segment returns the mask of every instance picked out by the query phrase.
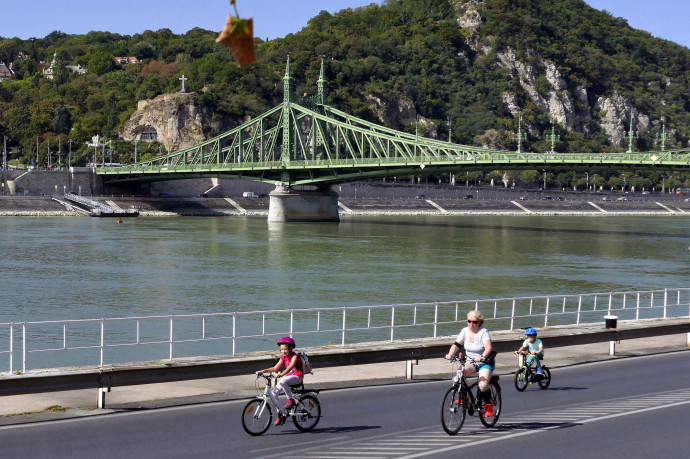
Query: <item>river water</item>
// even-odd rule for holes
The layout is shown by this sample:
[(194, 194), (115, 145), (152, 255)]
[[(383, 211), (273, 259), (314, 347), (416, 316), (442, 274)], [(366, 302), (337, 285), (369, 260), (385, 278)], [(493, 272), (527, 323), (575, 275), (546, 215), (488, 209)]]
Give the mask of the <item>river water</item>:
[(349, 217), (338, 224), (295, 223), (270, 225), (262, 218), (181, 217), (177, 218), (131, 218), (118, 225), (112, 218), (0, 218), (2, 257), (0, 261), (0, 323), (12, 322), (140, 316), (445, 301), (522, 296), (687, 287), (690, 264), (690, 217), (458, 216)]

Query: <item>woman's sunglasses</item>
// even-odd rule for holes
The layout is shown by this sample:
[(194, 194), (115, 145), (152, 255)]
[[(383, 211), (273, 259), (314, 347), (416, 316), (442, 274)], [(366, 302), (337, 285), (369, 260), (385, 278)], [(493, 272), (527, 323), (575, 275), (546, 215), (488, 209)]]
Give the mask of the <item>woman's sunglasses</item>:
[(467, 322), (471, 324), (475, 324), (479, 322), (480, 321), (474, 320), (468, 320)]

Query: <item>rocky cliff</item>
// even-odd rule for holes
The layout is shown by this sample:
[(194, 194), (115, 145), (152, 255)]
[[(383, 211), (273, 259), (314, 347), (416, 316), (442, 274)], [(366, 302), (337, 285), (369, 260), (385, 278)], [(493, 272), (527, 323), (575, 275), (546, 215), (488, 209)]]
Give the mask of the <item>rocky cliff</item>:
[(123, 126), (120, 136), (123, 140), (129, 141), (136, 140), (159, 140), (169, 152), (195, 145), (205, 140), (208, 132), (216, 126), (208, 109), (199, 105), (194, 94), (190, 93), (174, 93), (161, 95), (153, 99), (139, 101), (137, 110)]

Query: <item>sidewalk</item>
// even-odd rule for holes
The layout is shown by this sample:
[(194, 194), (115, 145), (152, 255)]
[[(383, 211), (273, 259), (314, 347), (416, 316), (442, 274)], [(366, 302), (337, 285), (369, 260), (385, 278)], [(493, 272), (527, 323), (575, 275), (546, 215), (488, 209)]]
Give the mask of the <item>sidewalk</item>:
[[(97, 409), (97, 390), (79, 390), (1, 397), (0, 402), (0, 425), (16, 424), (139, 409), (150, 409), (171, 406), (246, 398), (255, 396), (255, 375), (248, 375), (170, 383), (122, 387), (116, 387), (106, 395), (106, 409)], [(442, 380), (451, 378), (451, 366), (439, 356), (439, 358), (422, 360), (413, 368), (414, 376), (412, 380), (405, 379), (405, 362), (358, 365), (355, 373), (351, 367), (316, 368), (313, 375), (306, 375), (306, 386), (324, 389), (397, 383), (413, 383), (417, 381)], [(548, 341), (545, 337), (545, 362), (551, 369), (588, 362), (656, 353), (688, 351), (687, 333), (666, 336), (659, 340), (644, 338), (623, 341), (616, 345), (616, 356), (609, 356), (609, 342), (548, 349)], [(507, 352), (498, 354), (496, 373), (502, 375), (512, 374), (517, 369), (517, 357)], [(520, 344), (519, 337), (516, 333), (516, 349)], [(558, 384), (556, 371), (554, 384)], [(682, 353), (679, 358), (688, 354)]]

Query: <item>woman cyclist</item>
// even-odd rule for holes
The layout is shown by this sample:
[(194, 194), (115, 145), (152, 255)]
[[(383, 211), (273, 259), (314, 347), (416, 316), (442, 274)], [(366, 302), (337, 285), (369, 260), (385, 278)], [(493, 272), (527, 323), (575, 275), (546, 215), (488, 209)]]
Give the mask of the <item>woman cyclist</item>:
[[(276, 397), (282, 392), (286, 393), (287, 400), (285, 408), (289, 408), (295, 404), (290, 386), (299, 385), (303, 379), (303, 373), (299, 356), (293, 351), (296, 345), (294, 340), (288, 336), (278, 339), (277, 344), (280, 348), (280, 359), (274, 367), (258, 371), (256, 373), (262, 373), (269, 372), (271, 373), (278, 372), (284, 364), (285, 369), (276, 375), (280, 378), (272, 392)], [(276, 420), (274, 424), (279, 425), (286, 420), (281, 414)]]
[(467, 361), (465, 365), (466, 375), (470, 375), (478, 371), (479, 402), (484, 404), (485, 416), (489, 417), (493, 415), (493, 405), (490, 398), (489, 383), (491, 379), (492, 373), (495, 369), (495, 361), (486, 361), (486, 359), (492, 352), (492, 344), (490, 335), (487, 329), (483, 327), (484, 319), (483, 315), (477, 310), (469, 311), (467, 315), (468, 326), (462, 329), (455, 342), (451, 346), (449, 351), (445, 358), (448, 359), (455, 355), (464, 347), (467, 357)]

